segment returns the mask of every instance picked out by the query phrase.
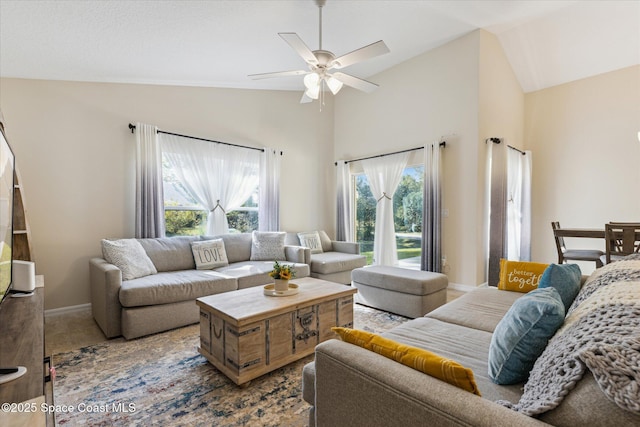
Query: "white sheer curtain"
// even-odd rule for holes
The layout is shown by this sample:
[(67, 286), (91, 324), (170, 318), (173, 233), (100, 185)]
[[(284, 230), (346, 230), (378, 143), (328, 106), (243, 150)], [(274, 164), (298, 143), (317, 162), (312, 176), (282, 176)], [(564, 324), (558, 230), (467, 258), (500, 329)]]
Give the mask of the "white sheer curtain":
[(281, 159), (281, 151), (266, 148), (261, 158), (260, 180), (259, 191), (259, 229), (262, 231), (278, 231), (280, 226), (279, 221), (279, 214)]
[(507, 202), (506, 207), (507, 227), (507, 258), (511, 260), (530, 261), (531, 257), (531, 160), (532, 156), (530, 151), (523, 153), (510, 148), (507, 152)]
[(436, 272), (441, 272), (442, 268), (441, 229), (442, 192), (441, 188), (442, 184), (442, 173), (441, 150), (440, 142), (427, 144), (424, 149), (424, 178), (423, 201), (423, 222), (421, 252), (421, 270)]
[(164, 237), (165, 233), (164, 210), (161, 151), (159, 145), (157, 135), (157, 127), (148, 124), (136, 123), (136, 183), (135, 236), (139, 238), (147, 238)]
[(487, 146), (487, 182), (485, 211), (488, 219), (487, 238), (488, 250), (487, 278), (489, 286), (496, 286), (499, 280), (500, 259), (527, 261), (531, 259), (531, 193), (532, 155), (530, 151), (522, 152), (509, 146), (500, 138), (490, 138), (486, 140)]
[(336, 163), (337, 202), (337, 216), (336, 239), (339, 241), (345, 241), (350, 242), (354, 241), (353, 224), (353, 189), (350, 168), (347, 162), (341, 160)]
[(363, 160), (362, 164), (372, 192), (377, 201), (376, 214), (376, 221), (374, 237), (374, 264), (381, 265), (393, 265), (398, 263), (393, 212), (393, 196), (398, 186), (407, 163), (409, 154), (405, 153), (391, 155)]
[(228, 232), (227, 213), (241, 206), (258, 186), (261, 151), (225, 145), (211, 142), (185, 138), (173, 135), (161, 134), (162, 147), (165, 157), (171, 164), (179, 178), (187, 190), (196, 201), (209, 211), (207, 222), (207, 234), (212, 235), (224, 234)]

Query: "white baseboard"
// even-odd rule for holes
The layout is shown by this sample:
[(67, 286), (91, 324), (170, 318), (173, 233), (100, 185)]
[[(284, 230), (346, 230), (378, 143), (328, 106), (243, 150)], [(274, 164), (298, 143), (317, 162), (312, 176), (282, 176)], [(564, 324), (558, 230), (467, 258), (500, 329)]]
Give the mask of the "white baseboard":
[(469, 292), (477, 288), (476, 287), (476, 286), (461, 284), (449, 282), (448, 284), (448, 288), (453, 290), (465, 292)]
[(54, 309), (45, 310), (44, 314), (45, 318), (49, 317), (53, 317), (61, 315), (66, 314), (83, 311), (92, 309), (90, 302), (85, 304), (65, 307)]

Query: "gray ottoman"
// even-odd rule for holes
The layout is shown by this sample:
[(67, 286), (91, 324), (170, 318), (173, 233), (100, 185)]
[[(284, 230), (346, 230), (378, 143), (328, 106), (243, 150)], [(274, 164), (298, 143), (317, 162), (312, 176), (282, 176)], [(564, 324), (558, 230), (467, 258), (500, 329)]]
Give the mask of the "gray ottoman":
[(446, 302), (446, 289), (448, 285), (448, 278), (444, 274), (386, 266), (369, 266), (352, 270), (352, 285), (359, 290), (354, 299), (358, 303), (412, 318), (420, 317), (440, 306)]

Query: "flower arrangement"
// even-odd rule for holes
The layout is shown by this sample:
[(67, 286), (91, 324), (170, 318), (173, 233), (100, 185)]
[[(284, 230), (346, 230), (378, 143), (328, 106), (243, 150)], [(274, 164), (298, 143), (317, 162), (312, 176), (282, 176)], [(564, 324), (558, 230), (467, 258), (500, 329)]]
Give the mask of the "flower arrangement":
[(276, 261), (275, 261), (273, 266), (273, 270), (269, 274), (272, 278), (277, 279), (287, 280), (292, 279), (295, 275), (295, 270), (292, 266), (288, 265), (283, 265)]

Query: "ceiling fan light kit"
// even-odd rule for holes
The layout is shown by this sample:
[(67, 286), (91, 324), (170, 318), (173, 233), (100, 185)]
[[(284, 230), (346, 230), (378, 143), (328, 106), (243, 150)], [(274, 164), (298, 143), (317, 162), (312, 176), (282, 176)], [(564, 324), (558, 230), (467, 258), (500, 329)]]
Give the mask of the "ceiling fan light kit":
[(373, 83), (342, 72), (330, 72), (389, 52), (388, 46), (381, 40), (336, 58), (332, 52), (322, 49), (322, 8), (327, 0), (316, 0), (319, 10), (319, 49), (312, 52), (296, 33), (279, 33), (280, 37), (291, 46), (298, 55), (307, 63), (309, 70), (297, 70), (249, 75), (250, 78), (255, 79), (304, 75), (303, 82), (306, 90), (300, 102), (303, 103), (322, 98), (322, 93), (325, 86), (335, 95), (339, 92), (344, 85), (369, 93), (375, 90), (379, 86)]
[(340, 90), (343, 86), (343, 82), (332, 76), (325, 80), (327, 81), (326, 82), (328, 87), (334, 96), (335, 95), (340, 91)]

